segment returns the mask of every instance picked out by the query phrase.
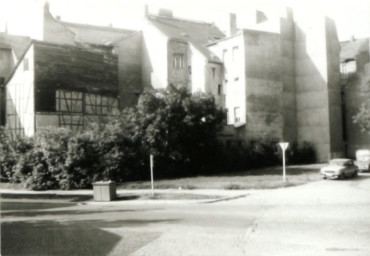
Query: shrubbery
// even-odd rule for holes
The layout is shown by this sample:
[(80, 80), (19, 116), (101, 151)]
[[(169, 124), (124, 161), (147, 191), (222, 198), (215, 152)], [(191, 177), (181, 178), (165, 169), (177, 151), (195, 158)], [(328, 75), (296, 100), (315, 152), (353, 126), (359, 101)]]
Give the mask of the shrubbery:
[[(89, 188), (94, 181), (103, 180), (125, 181), (145, 179), (149, 179), (149, 154), (154, 154), (155, 160), (156, 178), (189, 176), (201, 174), (210, 174), (229, 170), (235, 171), (281, 164), (281, 156), (276, 139), (267, 138), (260, 141), (252, 141), (241, 147), (226, 147), (217, 140), (217, 135), (223, 124), (224, 112), (216, 107), (213, 97), (203, 94), (197, 94), (193, 95), (183, 89), (173, 89), (173, 91), (147, 91), (142, 95), (136, 108), (126, 110), (106, 124), (94, 124), (84, 132), (73, 133), (69, 130), (61, 128), (48, 128), (41, 130), (31, 139), (18, 137), (10, 138), (4, 129), (0, 129), (0, 146), (1, 176), (12, 182), (21, 182), (28, 188), (36, 190), (55, 189), (70, 189)], [(294, 143), (287, 151), (288, 163), (314, 162), (314, 151), (311, 145), (305, 143), (299, 147)]]

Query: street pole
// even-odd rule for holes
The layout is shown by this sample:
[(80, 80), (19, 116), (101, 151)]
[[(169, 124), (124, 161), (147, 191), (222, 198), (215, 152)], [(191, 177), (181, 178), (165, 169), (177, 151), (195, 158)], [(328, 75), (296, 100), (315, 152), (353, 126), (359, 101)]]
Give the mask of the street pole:
[(151, 179), (151, 192), (153, 198), (154, 196), (154, 185), (153, 170), (153, 164), (154, 166), (153, 160), (153, 156), (151, 153), (150, 158), (150, 163)]
[(288, 142), (283, 142), (279, 143), (279, 144), (282, 150), (283, 166), (283, 181), (285, 184), (286, 180), (286, 174), (285, 159), (285, 152), (289, 144)]

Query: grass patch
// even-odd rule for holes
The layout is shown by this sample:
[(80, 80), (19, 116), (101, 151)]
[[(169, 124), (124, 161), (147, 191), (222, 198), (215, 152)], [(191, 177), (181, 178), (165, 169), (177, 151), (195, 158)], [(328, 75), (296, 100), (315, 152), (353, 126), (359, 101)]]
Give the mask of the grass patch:
[[(286, 171), (287, 179), (286, 184), (282, 180), (282, 167), (274, 167), (251, 170), (246, 171), (232, 172), (209, 176), (202, 176), (183, 178), (171, 179), (155, 180), (155, 189), (216, 189), (235, 190), (258, 189), (268, 189), (291, 186), (301, 185), (310, 182), (320, 180), (319, 170), (322, 165), (315, 164), (313, 165), (289, 166)], [(118, 184), (118, 189), (150, 189), (151, 187), (150, 181), (138, 181), (136, 182), (127, 182)]]
[(146, 193), (144, 194), (118, 195), (116, 200), (202, 200), (213, 199), (217, 199), (221, 198), (220, 196), (210, 195), (191, 194), (185, 193), (154, 193), (153, 197), (150, 193)]

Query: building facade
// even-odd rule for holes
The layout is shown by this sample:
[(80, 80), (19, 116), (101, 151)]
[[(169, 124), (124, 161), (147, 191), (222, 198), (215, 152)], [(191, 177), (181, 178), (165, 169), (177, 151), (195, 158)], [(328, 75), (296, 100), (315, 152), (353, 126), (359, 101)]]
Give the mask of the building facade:
[[(351, 119), (362, 99), (357, 89), (369, 79), (369, 48), (348, 55), (348, 43), (339, 44), (334, 21), (324, 17), (311, 20), (294, 17), (292, 10), (288, 9), (285, 16), (274, 22), (261, 11), (256, 12), (255, 24), (239, 28), (236, 14), (229, 14), (229, 30), (225, 33), (212, 23), (175, 18), (170, 10), (161, 10), (155, 15), (145, 10), (146, 23), (141, 31), (137, 31), (64, 22), (59, 17), (53, 18), (47, 3), (44, 8), (43, 42), (34, 41), (16, 57), (14, 42), (0, 40), (0, 51), (8, 53), (7, 70), (0, 70), (7, 89), (7, 104), (21, 104), (17, 113), (24, 113), (22, 121), (12, 117), (14, 108), (7, 107), (7, 125), (15, 129), (24, 123), (24, 134), (31, 136), (36, 128), (48, 125), (83, 128), (87, 121), (109, 115), (112, 110), (135, 105), (139, 94), (146, 88), (165, 89), (171, 86), (185, 86), (192, 92), (205, 92), (214, 95), (216, 104), (227, 112), (227, 123), (220, 136), (226, 143), (241, 145), (245, 142), (268, 137), (299, 144), (310, 141), (316, 149), (318, 161), (323, 162), (331, 158), (351, 155), (358, 148), (369, 148), (369, 140), (359, 133)], [(344, 69), (349, 70), (356, 66), (357, 85), (349, 87), (348, 80), (343, 79)], [(26, 101), (31, 106), (25, 106), (21, 96), (20, 81), (28, 81), (21, 86), (29, 88), (33, 101)], [(27, 75), (21, 67), (27, 58), (34, 59), (29, 65), (34, 70)], [(70, 107), (73, 102), (79, 104), (78, 108)], [(41, 104), (46, 97), (51, 101)], [(99, 106), (89, 103), (100, 102)], [(368, 39), (364, 44), (369, 47)], [(13, 77), (8, 80), (9, 72)]]

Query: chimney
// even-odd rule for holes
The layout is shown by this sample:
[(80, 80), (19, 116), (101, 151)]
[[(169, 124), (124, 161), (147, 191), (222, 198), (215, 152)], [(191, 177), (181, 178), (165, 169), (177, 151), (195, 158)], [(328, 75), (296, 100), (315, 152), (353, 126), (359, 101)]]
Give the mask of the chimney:
[(262, 11), (258, 10), (256, 12), (256, 24), (258, 24), (268, 20), (266, 16)]
[(286, 10), (286, 17), (288, 20), (292, 20), (293, 22), (294, 16), (293, 9), (289, 7), (287, 7)]
[(161, 9), (163, 8), (159, 9), (159, 16), (172, 17), (173, 17), (173, 15), (172, 10), (168, 9)]
[(354, 35), (352, 35), (350, 39), (351, 43), (352, 42), (356, 41), (356, 39)]
[(228, 35), (231, 36), (236, 34), (237, 32), (237, 17), (235, 13), (230, 13), (229, 16), (229, 31)]
[(56, 19), (59, 21), (61, 21), (61, 16), (57, 15), (59, 16), (56, 16)]
[(44, 5), (44, 12), (47, 12), (45, 11), (50, 12), (50, 5), (48, 1), (46, 1)]

